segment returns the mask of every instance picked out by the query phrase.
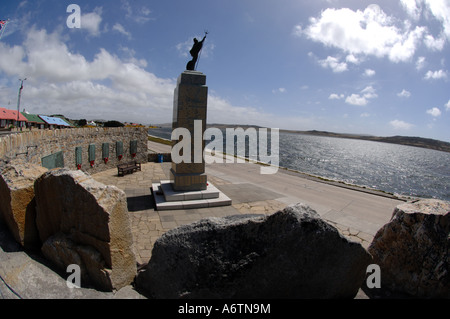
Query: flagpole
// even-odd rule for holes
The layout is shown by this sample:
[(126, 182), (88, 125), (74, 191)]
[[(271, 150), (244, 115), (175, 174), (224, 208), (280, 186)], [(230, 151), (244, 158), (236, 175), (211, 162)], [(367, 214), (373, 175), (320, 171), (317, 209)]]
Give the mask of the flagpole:
[(5, 23), (2, 29), (2, 31), (0, 35), (0, 41), (2, 37), (8, 23), (9, 23), (9, 18)]
[(26, 78), (24, 79), (19, 79), (20, 82), (21, 80), (21, 86), (19, 90), (18, 98), (17, 109), (17, 126), (19, 129), (19, 121), (20, 111), (20, 107), (21, 93), (23, 89), (23, 82), (28, 79)]
[[(202, 48), (199, 53), (198, 59), (194, 68), (194, 70), (198, 70), (197, 69), (201, 55), (203, 47), (202, 45)], [(205, 38), (208, 33), (208, 31), (205, 31)]]

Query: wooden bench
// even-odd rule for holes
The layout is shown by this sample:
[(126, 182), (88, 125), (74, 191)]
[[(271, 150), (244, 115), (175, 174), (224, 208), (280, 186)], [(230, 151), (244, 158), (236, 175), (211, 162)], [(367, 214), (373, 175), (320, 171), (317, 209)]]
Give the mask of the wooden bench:
[(132, 173), (136, 171), (141, 171), (141, 163), (136, 162), (136, 161), (126, 163), (117, 165), (118, 173), (119, 176), (124, 176), (125, 174)]

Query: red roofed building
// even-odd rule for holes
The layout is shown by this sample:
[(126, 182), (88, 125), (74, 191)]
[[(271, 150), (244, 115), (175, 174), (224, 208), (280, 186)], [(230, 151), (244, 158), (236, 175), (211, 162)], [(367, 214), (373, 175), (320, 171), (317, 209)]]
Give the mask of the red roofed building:
[(25, 127), (25, 123), (29, 121), (25, 118), (19, 111), (19, 121), (18, 125), (17, 125), (18, 113), (17, 111), (4, 108), (0, 108), (0, 128), (9, 128), (11, 124), (19, 127)]

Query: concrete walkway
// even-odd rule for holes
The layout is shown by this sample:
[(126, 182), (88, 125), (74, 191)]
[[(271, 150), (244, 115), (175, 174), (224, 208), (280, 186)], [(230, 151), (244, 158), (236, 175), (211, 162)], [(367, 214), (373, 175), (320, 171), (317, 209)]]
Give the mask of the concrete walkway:
[[(147, 263), (150, 258), (153, 245), (157, 238), (170, 229), (209, 217), (220, 217), (237, 214), (271, 214), (289, 205), (301, 202), (307, 204), (319, 213), (322, 217), (340, 230), (342, 234), (360, 243), (367, 248), (377, 231), (391, 219), (394, 208), (403, 201), (390, 197), (380, 192), (379, 193), (360, 188), (348, 188), (341, 184), (324, 182), (305, 175), (280, 169), (275, 175), (260, 175), (261, 166), (253, 163), (220, 163), (207, 164), (206, 171), (209, 181), (232, 199), (232, 206), (183, 210), (156, 211), (151, 192), (151, 183), (169, 178), (170, 163), (144, 163), (141, 171), (118, 178), (116, 170), (109, 170), (92, 176), (102, 183), (119, 186), (127, 195), (128, 205), (137, 255), (137, 261), (141, 264)], [(149, 150), (157, 149), (157, 153), (170, 152), (170, 146), (149, 142)]]

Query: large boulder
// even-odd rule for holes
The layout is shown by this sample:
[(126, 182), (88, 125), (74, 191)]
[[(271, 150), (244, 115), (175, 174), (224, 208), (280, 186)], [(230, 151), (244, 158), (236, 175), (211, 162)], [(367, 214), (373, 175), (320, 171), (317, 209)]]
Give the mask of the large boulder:
[(166, 233), (156, 241), (150, 261), (144, 270), (138, 273), (136, 280), (138, 288), (144, 289), (152, 298), (353, 298), (357, 293), (365, 277), (366, 269), (372, 258), (361, 245), (347, 240), (334, 227), (322, 220), (318, 214), (307, 206), (296, 204), (269, 216), (253, 215), (239, 215), (222, 218), (210, 218), (174, 229)]
[(40, 166), (23, 163), (11, 163), (4, 166), (0, 173), (0, 220), (2, 219), (8, 227), (16, 241), (26, 248), (35, 248), (40, 246), (38, 234), (35, 221), (36, 212), (35, 211), (35, 204), (34, 183), (37, 178), (48, 170)]
[(107, 186), (96, 181), (88, 175), (81, 171), (71, 171), (64, 168), (49, 171), (38, 179), (35, 184), (37, 214), (36, 221), (40, 237), (43, 243), (42, 251), (46, 257), (65, 270), (70, 263), (80, 265), (83, 280), (89, 280), (99, 289), (109, 291), (122, 288), (132, 282), (137, 272), (135, 255), (125, 193), (121, 190), (114, 186)]
[(375, 263), (379, 265), (381, 270), (381, 293), (385, 295), (400, 294), (423, 298), (450, 298), (449, 250), (450, 246), (450, 202), (428, 199), (410, 203), (402, 204), (396, 207), (390, 222), (383, 226), (377, 233), (368, 249), (372, 255)]

